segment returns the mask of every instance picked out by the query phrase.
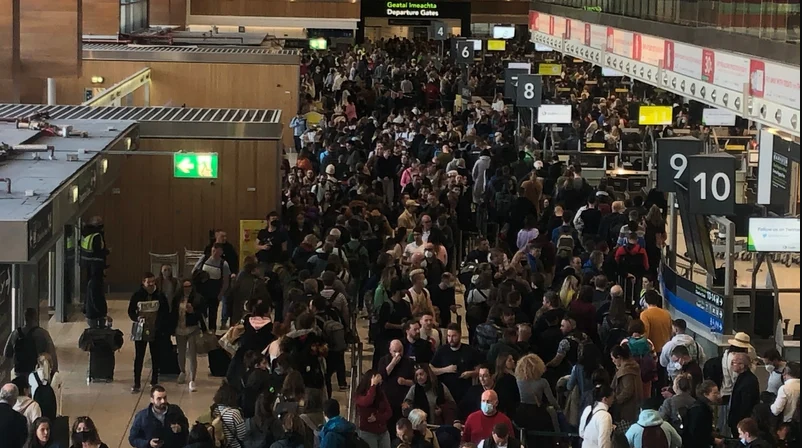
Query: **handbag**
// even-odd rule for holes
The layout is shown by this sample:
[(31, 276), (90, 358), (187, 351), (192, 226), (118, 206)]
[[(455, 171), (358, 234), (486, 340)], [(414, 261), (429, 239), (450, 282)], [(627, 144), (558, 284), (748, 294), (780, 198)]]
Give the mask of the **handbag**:
[(233, 326), (220, 338), (218, 342), (219, 346), (233, 356), (239, 348), (239, 340), (244, 333), (245, 329), (244, 324), (238, 324)]
[(145, 336), (145, 318), (140, 318), (132, 323), (131, 331), (131, 335), (130, 337), (132, 341), (143, 341)]
[(202, 355), (207, 354), (211, 351), (219, 347), (219, 343), (218, 339), (216, 335), (201, 331), (195, 335), (196, 353)]

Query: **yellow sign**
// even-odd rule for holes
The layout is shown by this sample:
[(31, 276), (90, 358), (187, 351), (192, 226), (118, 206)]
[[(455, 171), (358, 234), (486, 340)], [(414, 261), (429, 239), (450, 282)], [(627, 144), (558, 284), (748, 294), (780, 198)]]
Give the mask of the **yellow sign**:
[(558, 87), (557, 90), (559, 92), (570, 92), (571, 90), (571, 88), (567, 87)]
[(576, 63), (581, 63), (585, 62), (581, 59), (575, 59), (577, 58), (573, 59), (573, 62)]
[(673, 121), (673, 110), (671, 106), (640, 106), (639, 113), (638, 125), (642, 125), (646, 126), (651, 125), (670, 125)]
[(618, 93), (627, 93), (628, 91), (628, 89), (626, 88), (615, 88), (615, 92)]
[(585, 146), (589, 149), (603, 149), (607, 146), (606, 145), (605, 143), (597, 142), (588, 142)]
[(487, 40), (487, 50), (490, 51), (505, 51), (506, 49), (506, 41), (504, 40), (494, 40), (490, 39), (492, 40)]
[(561, 64), (547, 64), (541, 63), (538, 67), (538, 74), (542, 76), (560, 76), (562, 72), (562, 68)]
[(726, 144), (724, 148), (727, 151), (744, 151), (746, 150), (746, 146), (742, 144)]
[(258, 243), (257, 236), (259, 231), (267, 227), (267, 220), (240, 220), (240, 233), (239, 238), (240, 260), (240, 266), (244, 266), (246, 257), (251, 256), (255, 256), (257, 249), (256, 247)]
[(587, 80), (586, 82), (585, 80), (585, 85), (596, 85), (599, 83), (595, 80)]

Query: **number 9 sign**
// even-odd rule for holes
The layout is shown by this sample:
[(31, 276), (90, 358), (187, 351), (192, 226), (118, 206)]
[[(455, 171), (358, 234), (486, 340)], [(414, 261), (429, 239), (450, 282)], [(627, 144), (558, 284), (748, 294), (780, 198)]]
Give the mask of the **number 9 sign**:
[(688, 167), (688, 161), (689, 157), (703, 153), (703, 143), (698, 139), (691, 137), (677, 137), (657, 139), (657, 189), (664, 193), (676, 191), (675, 181), (687, 187), (690, 181)]
[(473, 42), (465, 41), (457, 41), (455, 50), (455, 62), (459, 64), (468, 64), (472, 63), (474, 59), (473, 54)]

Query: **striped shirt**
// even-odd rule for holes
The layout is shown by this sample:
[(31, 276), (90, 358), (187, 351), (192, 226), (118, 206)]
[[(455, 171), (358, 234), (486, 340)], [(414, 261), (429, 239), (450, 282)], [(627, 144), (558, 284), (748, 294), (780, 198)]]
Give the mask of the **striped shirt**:
[(227, 442), (227, 446), (231, 448), (243, 448), (240, 442), (245, 440), (247, 436), (247, 426), (244, 417), (239, 409), (218, 405), (216, 410), (219, 414), (222, 422), (223, 433)]

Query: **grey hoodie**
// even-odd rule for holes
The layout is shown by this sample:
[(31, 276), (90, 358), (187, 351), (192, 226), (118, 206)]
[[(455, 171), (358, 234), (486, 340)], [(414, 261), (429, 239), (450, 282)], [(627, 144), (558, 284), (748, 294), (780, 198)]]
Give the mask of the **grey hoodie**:
[(475, 164), (472, 171), (473, 187), (473, 202), (477, 204), (482, 203), (487, 181), (487, 177), (486, 173), (490, 166), (491, 157), (483, 154)]

